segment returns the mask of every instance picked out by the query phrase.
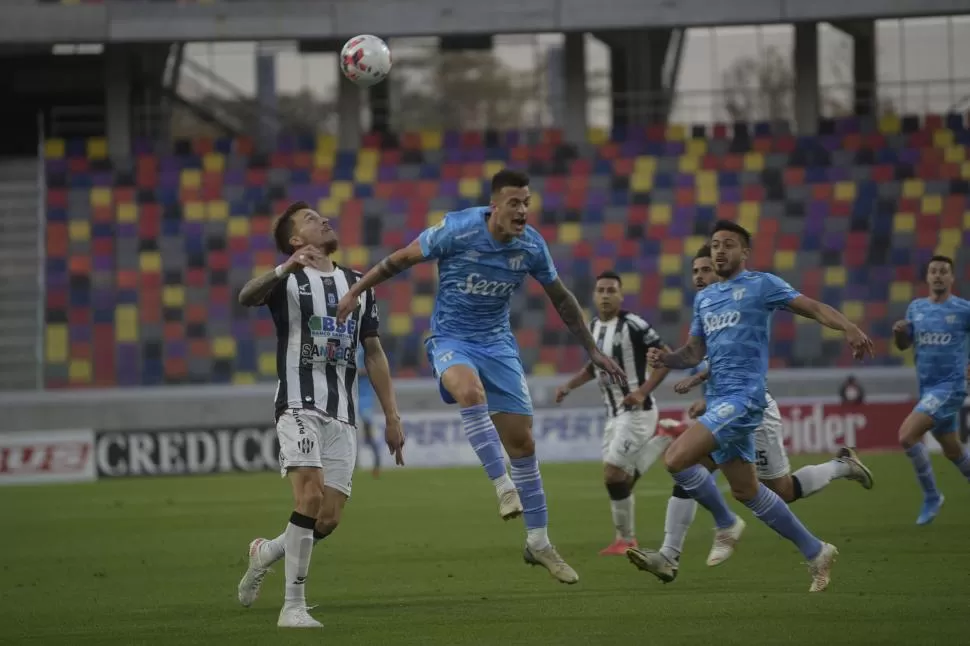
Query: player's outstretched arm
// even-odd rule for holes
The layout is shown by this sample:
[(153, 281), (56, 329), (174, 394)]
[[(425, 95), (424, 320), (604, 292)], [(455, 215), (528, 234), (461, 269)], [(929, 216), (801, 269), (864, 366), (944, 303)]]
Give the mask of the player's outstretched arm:
[(344, 321), (355, 308), (358, 298), (368, 290), (419, 263), (427, 259), (421, 248), (419, 240), (415, 240), (407, 246), (396, 251), (387, 256), (355, 283), (347, 293), (341, 298), (337, 308), (337, 317), (340, 322)]
[(703, 337), (692, 335), (688, 339), (687, 343), (676, 351), (670, 352), (664, 349), (652, 348), (648, 351), (648, 361), (653, 368), (660, 368), (679, 369), (679, 370), (692, 368), (700, 364), (706, 354), (706, 342)]
[(365, 355), (364, 361), (368, 376), (384, 412), (386, 424), (385, 433), (389, 449), (394, 456), (397, 464), (403, 465), (402, 449), (404, 442), (404, 437), (392, 382), (388, 360), (378, 337), (374, 336), (364, 339), (363, 343)]
[(588, 362), (584, 368), (579, 372), (572, 376), (568, 382), (562, 386), (558, 387), (555, 394), (555, 399), (556, 403), (561, 403), (570, 392), (581, 387), (595, 378), (595, 371), (592, 363)]
[(860, 328), (850, 321), (843, 313), (828, 305), (802, 295), (799, 295), (787, 303), (787, 309), (803, 317), (815, 320), (822, 325), (833, 329), (845, 332), (847, 340), (852, 347), (854, 356), (860, 358), (867, 353), (873, 355), (873, 345), (871, 340), (862, 332)]
[(626, 377), (623, 371), (616, 362), (599, 350), (586, 323), (583, 311), (574, 295), (562, 282), (558, 277), (551, 281), (543, 284), (544, 290), (556, 309), (560, 317), (574, 337), (578, 339), (590, 357), (591, 363), (602, 369), (614, 379), (625, 382)]
[(319, 268), (324, 256), (319, 250), (311, 246), (304, 246), (294, 252), (289, 259), (274, 269), (247, 282), (239, 293), (238, 300), (241, 305), (251, 307), (263, 305), (271, 294), (289, 275), (305, 266)]

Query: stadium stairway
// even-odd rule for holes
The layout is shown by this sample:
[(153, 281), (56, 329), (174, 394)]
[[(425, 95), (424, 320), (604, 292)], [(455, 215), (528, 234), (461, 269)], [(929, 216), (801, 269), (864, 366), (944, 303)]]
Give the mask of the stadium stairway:
[(44, 329), (38, 314), (42, 303), (38, 269), (41, 265), (39, 247), (41, 234), (38, 215), (40, 192), (37, 159), (0, 159), (0, 354), (4, 358), (0, 362), (0, 390), (31, 389), (38, 386), (39, 333)]

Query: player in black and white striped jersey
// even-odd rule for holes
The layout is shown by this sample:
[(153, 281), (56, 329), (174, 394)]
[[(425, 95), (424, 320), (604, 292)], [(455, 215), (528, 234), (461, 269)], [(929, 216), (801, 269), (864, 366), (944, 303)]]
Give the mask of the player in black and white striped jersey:
[(622, 309), (622, 282), (618, 273), (607, 271), (598, 276), (595, 284), (594, 299), (597, 315), (590, 324), (591, 333), (601, 351), (611, 356), (623, 368), (627, 378), (626, 383), (615, 383), (589, 364), (556, 391), (556, 402), (560, 402), (573, 390), (597, 378), (604, 396), (607, 416), (603, 442), (604, 481), (609, 495), (616, 534), (614, 541), (600, 553), (604, 555), (624, 555), (628, 547), (636, 547), (633, 488), (637, 480), (656, 460), (672, 441), (667, 434), (658, 434), (658, 409), (652, 394), (670, 371), (666, 369), (647, 371), (646, 352), (650, 347), (666, 347), (655, 329), (641, 317)]
[(386, 417), (386, 443), (401, 465), (404, 439), (391, 382), (389, 366), (378, 336), (379, 313), (373, 290), (360, 297), (357, 308), (344, 324), (336, 321), (337, 304), (362, 274), (338, 265), (329, 258), (338, 248), (337, 236), (327, 220), (303, 202), (295, 202), (274, 222), (274, 239), (279, 250), (291, 257), (272, 271), (251, 280), (240, 292), (239, 303), (248, 306), (266, 305), (272, 314), (278, 339), (277, 356), (278, 385), (275, 402), (281, 473), (290, 480), (296, 505), (283, 534), (272, 540), (257, 538), (249, 546), (249, 566), (237, 589), (240, 602), (247, 607), (256, 599), (269, 565), (285, 556), (285, 601), (277, 624), (282, 627), (307, 628), (323, 627), (307, 612), (304, 588), (313, 545), (331, 533), (338, 525), (343, 507), (351, 493), (351, 480), (356, 461), (357, 387), (357, 347), (363, 344), (367, 371)]

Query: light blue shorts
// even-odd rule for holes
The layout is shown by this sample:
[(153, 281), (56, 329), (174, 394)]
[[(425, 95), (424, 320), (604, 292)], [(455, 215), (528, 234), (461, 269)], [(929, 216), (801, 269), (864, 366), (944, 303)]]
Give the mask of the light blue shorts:
[(763, 409), (749, 398), (728, 396), (709, 400), (706, 413), (698, 419), (713, 434), (719, 448), (710, 454), (717, 464), (722, 464), (733, 459), (739, 459), (752, 464), (755, 460), (755, 432), (763, 422)]
[(961, 387), (949, 386), (945, 385), (921, 391), (921, 397), (913, 411), (929, 415), (935, 422), (932, 432), (936, 435), (941, 435), (957, 431), (959, 414), (966, 398), (966, 391)]

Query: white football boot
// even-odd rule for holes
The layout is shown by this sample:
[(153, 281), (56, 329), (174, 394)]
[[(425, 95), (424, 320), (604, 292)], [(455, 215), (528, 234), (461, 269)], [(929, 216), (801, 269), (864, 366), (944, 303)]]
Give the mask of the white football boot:
[(499, 509), (501, 518), (506, 521), (520, 517), (523, 513), (523, 507), (517, 490), (513, 488), (502, 493), (499, 497)]
[(810, 588), (810, 592), (819, 592), (823, 591), (828, 587), (831, 577), (831, 570), (838, 554), (837, 548), (833, 545), (827, 543), (823, 543), (821, 552), (809, 563), (809, 570), (812, 576), (812, 582)]
[(277, 627), (286, 628), (323, 628), (324, 625), (312, 617), (309, 613), (309, 608), (303, 605), (284, 605), (279, 616)]
[(720, 564), (730, 558), (734, 551), (735, 546), (744, 531), (746, 524), (741, 518), (736, 516), (736, 521), (731, 527), (716, 530), (714, 542), (706, 562), (708, 566), (715, 566)]
[(258, 597), (264, 577), (270, 570), (268, 566), (263, 564), (260, 558), (260, 546), (268, 540), (264, 538), (256, 538), (249, 544), (249, 565), (238, 586), (238, 601), (245, 607), (250, 607)]
[(574, 584), (579, 581), (579, 577), (573, 568), (569, 566), (559, 554), (554, 546), (550, 544), (549, 546), (543, 549), (532, 549), (527, 546), (524, 550), (523, 557), (526, 563), (533, 566), (539, 565), (546, 568), (554, 578), (563, 583), (568, 584)]

